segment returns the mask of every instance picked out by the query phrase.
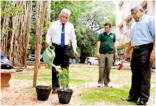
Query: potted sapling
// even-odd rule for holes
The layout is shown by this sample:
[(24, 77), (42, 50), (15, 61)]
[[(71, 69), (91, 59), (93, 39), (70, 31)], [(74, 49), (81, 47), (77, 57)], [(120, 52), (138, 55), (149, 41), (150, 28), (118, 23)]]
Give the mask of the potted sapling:
[(69, 71), (65, 68), (64, 68), (60, 71), (59, 72), (57, 75), (59, 83), (61, 87), (61, 88), (56, 91), (58, 91), (58, 95), (59, 103), (64, 104), (68, 104), (70, 101), (73, 91), (73, 90), (68, 88), (69, 80)]

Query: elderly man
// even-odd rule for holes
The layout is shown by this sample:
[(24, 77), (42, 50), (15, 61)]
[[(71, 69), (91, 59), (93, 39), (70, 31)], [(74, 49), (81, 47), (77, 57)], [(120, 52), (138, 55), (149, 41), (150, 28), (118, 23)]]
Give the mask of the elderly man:
[[(137, 102), (137, 105), (146, 105), (146, 103), (149, 99), (150, 93), (150, 87), (151, 69), (151, 62), (153, 62), (155, 58), (155, 49), (156, 31), (156, 27), (155, 18), (151, 16), (145, 15), (144, 12), (143, 8), (140, 6), (136, 6), (131, 9), (131, 14), (135, 21), (131, 28), (130, 33), (130, 40), (128, 48), (126, 51), (126, 52), (123, 57), (123, 61), (127, 58), (128, 54), (133, 47), (132, 61), (131, 59), (132, 80), (131, 89), (130, 89), (128, 98), (120, 98), (123, 100), (128, 101)], [(139, 102), (138, 100), (139, 98)]]
[[(64, 68), (68, 69), (69, 67), (69, 63), (70, 51), (71, 49), (69, 45), (69, 40), (73, 41), (72, 42), (72, 45), (74, 53), (74, 56), (77, 57), (78, 55), (77, 50), (76, 52), (77, 45), (76, 34), (75, 36), (74, 26), (70, 23), (68, 21), (71, 13), (69, 9), (63, 8), (59, 16), (59, 20), (52, 22), (50, 28), (48, 30), (46, 37), (46, 41), (50, 46), (51, 44), (55, 47), (55, 51), (56, 55), (53, 63), (58, 66), (60, 65), (63, 69)], [(57, 79), (58, 70), (57, 72), (55, 68), (52, 68), (52, 85), (53, 89), (52, 93), (57, 93), (57, 90), (60, 86), (58, 82), (58, 77)], [(51, 41), (52, 38), (52, 43)]]

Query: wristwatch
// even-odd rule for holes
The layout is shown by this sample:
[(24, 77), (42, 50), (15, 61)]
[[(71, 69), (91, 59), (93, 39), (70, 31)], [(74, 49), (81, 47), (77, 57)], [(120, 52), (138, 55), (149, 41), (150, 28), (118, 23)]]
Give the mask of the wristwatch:
[(152, 51), (155, 55), (156, 51), (156, 50), (152, 50)]

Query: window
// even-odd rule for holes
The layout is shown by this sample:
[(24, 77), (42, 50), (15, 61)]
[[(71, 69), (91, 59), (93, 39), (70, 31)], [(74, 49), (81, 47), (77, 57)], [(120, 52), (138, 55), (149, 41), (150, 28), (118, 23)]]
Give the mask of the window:
[(127, 21), (127, 26), (128, 30), (127, 35), (131, 34), (130, 33), (130, 31), (132, 24), (132, 18), (129, 18)]
[(123, 25), (121, 25), (120, 30), (120, 34), (123, 34)]
[(129, 30), (130, 29), (132, 24), (132, 18), (131, 18), (127, 20), (127, 24)]
[(120, 7), (121, 11), (123, 8), (123, 2), (121, 2)]
[(154, 1), (152, 2), (153, 6), (153, 14), (154, 12), (153, 16), (156, 16), (156, 9), (155, 11), (156, 5), (155, 6), (156, 2), (156, 1)]
[(145, 12), (146, 15), (147, 13), (147, 5), (146, 3), (143, 7), (143, 8)]
[(119, 9), (122, 11), (123, 7), (123, 1), (119, 1), (121, 2), (118, 4)]

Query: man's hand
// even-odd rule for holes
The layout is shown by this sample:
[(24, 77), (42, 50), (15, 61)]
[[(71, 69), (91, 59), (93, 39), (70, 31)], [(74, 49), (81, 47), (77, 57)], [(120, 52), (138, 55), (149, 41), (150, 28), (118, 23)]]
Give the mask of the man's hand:
[(51, 44), (52, 43), (48, 42), (46, 43), (46, 47), (50, 46)]
[(59, 71), (57, 72), (61, 71), (61, 66), (57, 66), (55, 67), (56, 71)]
[(151, 52), (149, 61), (152, 62), (155, 60), (155, 53), (153, 52)]
[(74, 56), (77, 57), (78, 57), (78, 54), (76, 50), (74, 52)]
[(100, 58), (100, 53), (98, 52), (97, 54), (96, 52), (96, 56), (99, 60)]
[(123, 55), (122, 62), (123, 62), (127, 59), (128, 55), (128, 53), (126, 53)]
[(115, 55), (115, 59), (119, 58), (118, 57), (118, 53), (116, 51)]

